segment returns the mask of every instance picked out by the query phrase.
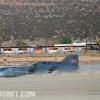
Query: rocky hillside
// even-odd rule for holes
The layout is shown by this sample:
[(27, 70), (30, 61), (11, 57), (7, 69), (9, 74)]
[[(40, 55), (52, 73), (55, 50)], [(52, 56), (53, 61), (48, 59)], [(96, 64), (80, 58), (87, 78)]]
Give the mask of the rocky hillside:
[[(100, 0), (0, 0), (0, 24), (2, 24), (2, 46), (9, 45), (15, 40), (19, 39), (23, 40), (29, 44), (33, 44), (44, 45), (45, 41), (45, 37), (46, 29), (48, 34), (49, 45), (51, 45), (54, 40), (64, 35), (68, 35), (72, 37), (73, 40), (84, 41), (85, 39), (86, 34), (85, 32), (86, 24), (87, 21), (88, 25), (88, 37), (94, 40), (99, 39), (100, 39)], [(46, 23), (47, 21), (47, 25)]]

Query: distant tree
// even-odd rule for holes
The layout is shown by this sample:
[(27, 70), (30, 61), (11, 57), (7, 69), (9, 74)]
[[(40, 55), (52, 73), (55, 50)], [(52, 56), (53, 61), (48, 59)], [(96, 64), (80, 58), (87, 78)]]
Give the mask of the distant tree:
[(96, 41), (96, 42), (99, 46), (100, 42), (99, 41)]
[(68, 36), (64, 36), (60, 38), (59, 41), (60, 44), (72, 44), (72, 41), (70, 37)]
[(27, 46), (27, 43), (26, 43), (21, 40), (16, 40), (16, 42), (15, 40), (11, 46), (14, 47), (20, 47)]

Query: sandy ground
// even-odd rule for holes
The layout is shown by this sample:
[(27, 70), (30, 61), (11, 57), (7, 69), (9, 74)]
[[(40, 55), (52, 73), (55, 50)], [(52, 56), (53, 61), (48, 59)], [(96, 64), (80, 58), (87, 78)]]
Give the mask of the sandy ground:
[[(99, 100), (100, 98), (100, 73), (91, 73), (93, 74), (86, 72), (80, 73), (68, 73), (54, 74), (56, 75), (50, 74), (45, 74), (39, 75), (39, 74), (20, 76), (22, 77), (0, 77), (0, 100)], [(1, 63), (2, 62), (9, 61), (56, 61), (60, 61), (65, 57), (49, 57), (45, 58), (41, 57), (42, 58), (32, 58), (28, 57), (30, 58), (0, 58)], [(80, 58), (79, 56), (79, 61), (86, 61), (84, 62), (91, 61), (95, 61), (99, 60), (100, 62), (100, 57), (91, 57), (81, 56)], [(18, 93), (17, 98), (15, 94), (11, 96), (10, 94), (10, 97), (5, 97), (7, 96), (2, 97), (2, 92), (11, 92), (13, 91), (17, 91)], [(27, 96), (27, 95), (27, 91), (32, 92), (34, 91), (35, 92), (35, 96), (30, 95)], [(26, 95), (27, 97), (23, 97), (20, 96), (23, 91), (26, 92), (26, 94), (24, 94), (24, 96)]]
[[(0, 77), (0, 92), (5, 91), (18, 91), (19, 95), (18, 93), (17, 97), (0, 97), (0, 100), (99, 100), (100, 98), (100, 76), (91, 75), (75, 76), (68, 75), (62, 74), (58, 74), (56, 75), (32, 75), (17, 77), (6, 78)], [(20, 96), (20, 95), (22, 91), (35, 91), (35, 96), (21, 97)]]
[[(63, 57), (37, 57), (31, 58), (33, 57), (21, 58), (16, 58), (6, 57), (2, 57), (1, 59), (0, 57), (0, 62), (7, 61), (9, 62), (14, 61), (60, 61), (65, 58)], [(92, 61), (99, 61), (100, 59), (100, 57), (86, 56), (80, 56), (79, 59), (79, 63), (81, 61), (85, 62)]]

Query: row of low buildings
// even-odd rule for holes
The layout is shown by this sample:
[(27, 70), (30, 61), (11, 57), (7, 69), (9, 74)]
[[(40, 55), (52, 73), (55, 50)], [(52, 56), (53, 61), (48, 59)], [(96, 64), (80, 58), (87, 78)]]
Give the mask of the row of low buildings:
[[(36, 46), (22, 47), (1, 47), (1, 51), (0, 52), (3, 54), (7, 53), (11, 54), (15, 54), (22, 53), (20, 54), (25, 53), (34, 53), (38, 54), (41, 53), (45, 53), (46, 52), (47, 53), (60, 52), (64, 53), (62, 52), (75, 51), (81, 51), (86, 49), (86, 43), (74, 43), (72, 44), (56, 44), (53, 46), (46, 46), (48, 47), (44, 46)], [(96, 50), (100, 50), (100, 45), (94, 44), (87, 44), (87, 49)]]

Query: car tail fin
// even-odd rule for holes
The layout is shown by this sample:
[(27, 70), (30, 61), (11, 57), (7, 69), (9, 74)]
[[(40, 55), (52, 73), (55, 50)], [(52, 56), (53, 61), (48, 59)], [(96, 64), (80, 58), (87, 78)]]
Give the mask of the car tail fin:
[(74, 54), (73, 55), (69, 55), (62, 60), (61, 63), (63, 63), (65, 65), (74, 65), (78, 66), (78, 55)]

